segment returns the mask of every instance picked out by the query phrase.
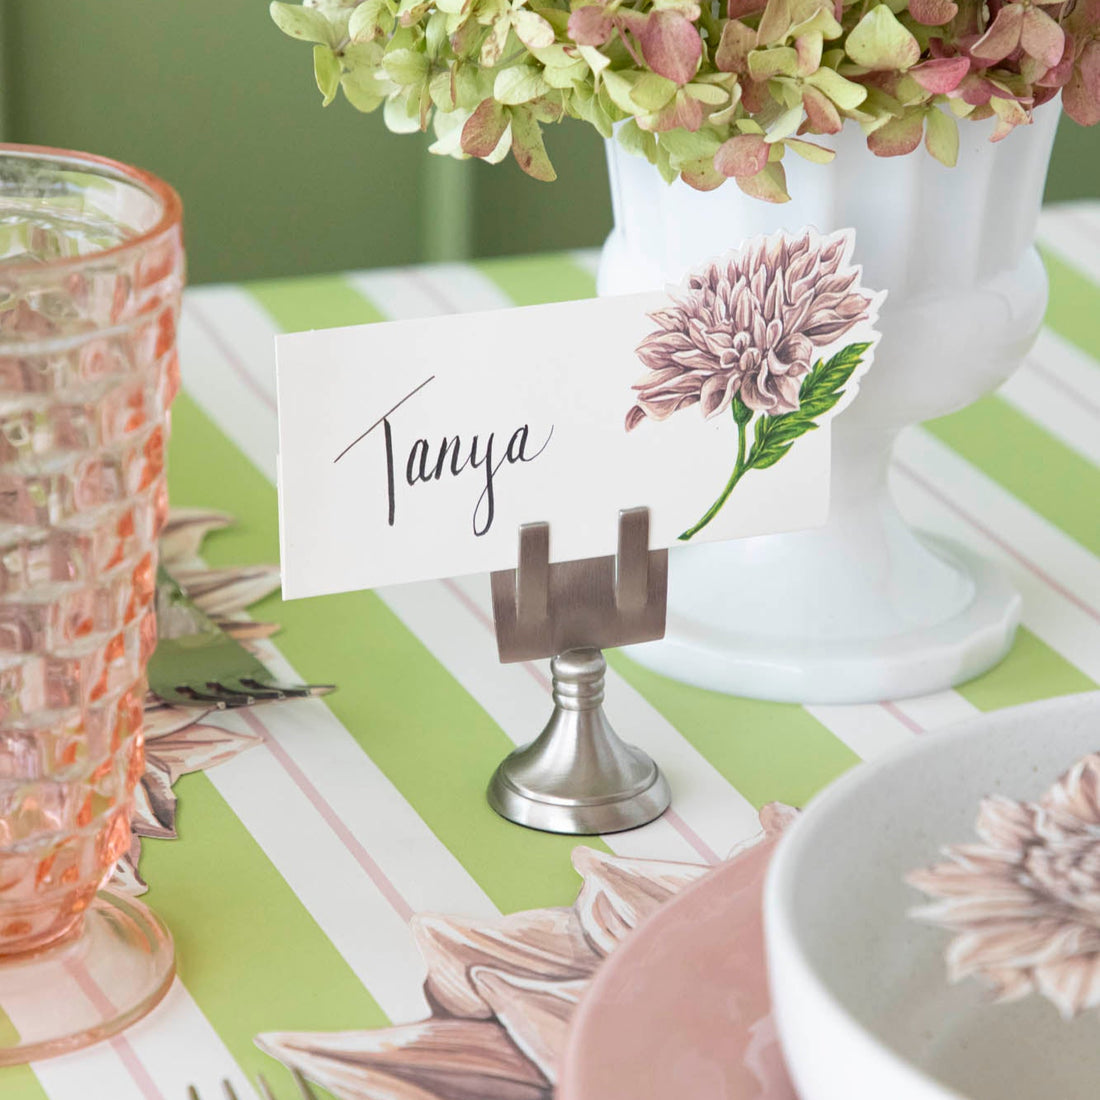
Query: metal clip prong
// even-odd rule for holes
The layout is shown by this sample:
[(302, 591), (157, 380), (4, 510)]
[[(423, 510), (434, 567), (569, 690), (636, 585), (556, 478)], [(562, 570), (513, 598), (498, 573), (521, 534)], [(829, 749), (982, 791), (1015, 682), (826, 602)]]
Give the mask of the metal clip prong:
[(533, 628), (544, 622), (549, 610), (550, 575), (549, 550), (549, 526), (546, 522), (521, 525), (519, 533), (518, 567), (516, 571), (515, 590), (517, 626)]
[(648, 598), (649, 566), (649, 510), (645, 508), (634, 508), (621, 511), (619, 516), (618, 551), (616, 558), (615, 596), (616, 607), (621, 611), (634, 611), (644, 606)]

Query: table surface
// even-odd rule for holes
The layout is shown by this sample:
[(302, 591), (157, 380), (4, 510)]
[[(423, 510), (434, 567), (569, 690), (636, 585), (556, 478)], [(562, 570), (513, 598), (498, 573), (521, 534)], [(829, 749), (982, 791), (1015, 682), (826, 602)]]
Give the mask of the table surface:
[[(224, 1076), (250, 1097), (246, 1079), (262, 1071), (291, 1095), (286, 1072), (253, 1045), (260, 1031), (366, 1029), (425, 1017), (424, 968), (410, 936), (409, 918), (418, 911), (486, 915), (572, 902), (579, 883), (568, 858), (575, 839), (538, 834), (504, 823), (484, 803), (484, 785), (501, 757), (539, 730), (551, 709), (544, 667), (496, 662), (486, 580), (478, 577), (287, 603), (270, 596), (252, 614), (282, 623), (274, 664), (307, 680), (338, 682), (332, 697), (240, 711), (220, 721), (262, 735), (262, 743), (224, 764), (179, 780), (179, 841), (146, 841), (142, 869), (151, 887), (146, 899), (173, 929), (180, 975), (164, 1003), (131, 1031), (81, 1053), (0, 1072), (3, 1100), (182, 1100), (190, 1082), (214, 1098)], [(1003, 565), (1024, 595), (1023, 627), (1008, 660), (980, 679), (931, 697), (859, 706), (796, 706), (725, 697), (664, 680), (613, 653), (606, 706), (616, 728), (659, 760), (674, 790), (673, 810), (650, 827), (590, 841), (614, 853), (713, 863), (757, 828), (755, 808), (774, 799), (798, 806), (839, 773), (908, 739), (978, 712), (1097, 687), (1100, 670), (1100, 204), (1073, 204), (1044, 212), (1040, 241), (1053, 286), (1046, 327), (1024, 367), (1000, 391), (962, 412), (906, 433), (898, 448), (894, 484), (899, 501), (914, 523), (963, 541)], [(209, 536), (202, 553), (211, 566), (278, 561), (273, 336), (277, 332), (585, 297), (594, 294), (594, 253), (427, 266), (189, 290), (180, 335), (185, 388), (174, 407), (170, 470), (173, 505), (218, 508), (239, 518), (235, 528)]]

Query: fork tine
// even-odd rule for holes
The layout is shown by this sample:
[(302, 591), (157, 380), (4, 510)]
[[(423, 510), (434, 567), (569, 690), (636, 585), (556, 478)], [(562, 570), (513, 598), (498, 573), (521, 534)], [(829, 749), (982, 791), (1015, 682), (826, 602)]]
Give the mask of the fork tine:
[(220, 682), (216, 685), (219, 691), (240, 695), (247, 694), (252, 697), (254, 702), (260, 702), (280, 699), (285, 697), (284, 693), (276, 686), (264, 684), (255, 680), (234, 678)]
[(298, 1087), (302, 1100), (318, 1100), (317, 1095), (299, 1069), (295, 1068), (291, 1072)]
[(335, 684), (290, 684), (261, 681), (257, 679), (243, 676), (238, 682), (246, 688), (254, 690), (274, 690), (286, 697), (313, 697), (327, 694), (335, 690)]
[(148, 666), (150, 689), (166, 702), (176, 706), (237, 707), (294, 697), (323, 695), (335, 689), (333, 684), (278, 683), (258, 656), (221, 629), (196, 604), (162, 568), (157, 575), (158, 644)]
[(284, 700), (291, 695), (280, 686), (261, 684), (257, 681), (246, 681), (242, 679), (234, 682), (239, 686), (238, 690), (247, 691), (255, 695), (258, 701)]
[[(290, 1071), (295, 1082), (301, 1100), (320, 1100), (304, 1076), (298, 1068), (291, 1068)], [(257, 1077), (257, 1082), (262, 1100), (277, 1100), (276, 1096), (265, 1077), (261, 1073)], [(222, 1086), (227, 1100), (240, 1100), (229, 1079), (222, 1079)], [(187, 1089), (188, 1100), (202, 1100), (195, 1085), (189, 1085)]]
[[(251, 692), (241, 690), (233, 686), (233, 682), (225, 683), (221, 681), (210, 680), (205, 683), (206, 689), (216, 698), (225, 698), (230, 706), (237, 705), (250, 705), (258, 700), (255, 694)], [(240, 704), (235, 701), (243, 696), (247, 699), (246, 703)]]
[(276, 1100), (275, 1096), (265, 1077), (261, 1073), (257, 1077), (257, 1081), (261, 1094), (262, 1100)]
[(176, 686), (175, 690), (181, 697), (192, 702), (208, 703), (222, 709), (230, 705), (224, 697), (213, 695), (207, 692), (201, 692), (192, 685), (184, 683)]

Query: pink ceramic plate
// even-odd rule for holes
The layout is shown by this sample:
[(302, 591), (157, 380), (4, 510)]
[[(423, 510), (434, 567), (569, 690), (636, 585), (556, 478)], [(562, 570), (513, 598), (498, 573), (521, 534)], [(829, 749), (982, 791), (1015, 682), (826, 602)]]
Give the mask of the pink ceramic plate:
[(571, 1027), (557, 1094), (559, 1100), (668, 1100), (679, 1096), (693, 1100), (797, 1100), (783, 1063), (771, 1015), (764, 952), (761, 904), (765, 873), (778, 836), (771, 835), (724, 863), (668, 902), (605, 961), (581, 1001)]

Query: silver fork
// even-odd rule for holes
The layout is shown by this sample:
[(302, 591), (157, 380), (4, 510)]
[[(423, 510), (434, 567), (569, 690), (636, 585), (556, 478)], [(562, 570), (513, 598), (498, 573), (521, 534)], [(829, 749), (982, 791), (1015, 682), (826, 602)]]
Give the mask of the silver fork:
[(287, 698), (324, 695), (335, 689), (332, 684), (290, 684), (276, 682), (261, 661), (217, 626), (184, 592), (164, 569), (160, 568), (157, 575), (156, 600), (158, 623), (158, 644), (147, 669), (151, 691), (166, 703), (182, 706), (212, 706), (222, 709)]
[[(306, 1079), (299, 1070), (293, 1068), (291, 1072), (297, 1086), (301, 1100), (319, 1100), (317, 1094), (311, 1087)], [(270, 1086), (262, 1074), (257, 1076), (257, 1083), (263, 1100), (277, 1100)], [(229, 1080), (223, 1080), (222, 1086), (226, 1100), (239, 1100), (238, 1095)], [(188, 1100), (202, 1100), (198, 1091), (193, 1085), (187, 1089)]]

